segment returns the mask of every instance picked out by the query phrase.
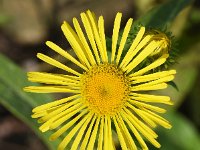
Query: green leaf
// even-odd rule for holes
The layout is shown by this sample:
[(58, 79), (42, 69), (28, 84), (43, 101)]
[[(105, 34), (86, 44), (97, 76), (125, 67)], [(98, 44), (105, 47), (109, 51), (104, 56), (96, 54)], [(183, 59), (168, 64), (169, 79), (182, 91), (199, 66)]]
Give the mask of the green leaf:
[(45, 94), (37, 94), (27, 93), (23, 91), (23, 87), (30, 85), (30, 84), (27, 80), (26, 73), (8, 59), (0, 54), (0, 103), (10, 111), (14, 115), (20, 119), (24, 122), (42, 139), (49, 149), (56, 149), (58, 141), (60, 143), (60, 139), (54, 142), (49, 142), (48, 139), (49, 135), (53, 132), (43, 133), (41, 133), (38, 128), (38, 124), (35, 119), (32, 119), (31, 116), (32, 112), (31, 112), (34, 107), (50, 101), (52, 101), (52, 99), (49, 95)]
[(178, 108), (182, 103), (185, 98), (185, 97), (192, 89), (194, 85), (198, 78), (198, 64), (200, 64), (200, 44), (197, 44), (189, 49), (189, 51), (183, 55), (182, 55), (178, 61), (180, 63), (178, 63), (172, 67), (172, 68), (176, 70), (177, 72), (173, 81), (175, 82), (179, 90), (178, 91), (171, 86), (170, 86), (166, 89), (155, 91), (151, 93), (153, 94), (162, 95), (166, 95), (166, 94), (174, 101), (175, 105), (174, 107)]
[(170, 81), (169, 80), (168, 85), (170, 85), (178, 91), (179, 91), (177, 84), (173, 81)]
[[(163, 128), (158, 128), (157, 132), (158, 132), (159, 137), (158, 138), (159, 143), (160, 141), (161, 146), (161, 150), (199, 150), (200, 148), (200, 138), (198, 134), (198, 132), (190, 121), (177, 112), (169, 112), (167, 116), (167, 119), (171, 122), (172, 126), (172, 129), (168, 130), (167, 130)], [(156, 150), (157, 149), (150, 146), (149, 149), (154, 150), (154, 149)]]
[(163, 29), (167, 27), (175, 18), (179, 13), (182, 10), (187, 6), (193, 2), (193, 0), (170, 0), (165, 3), (163, 3), (163, 4), (153, 8), (153, 9), (148, 12), (138, 20), (137, 21), (136, 23), (141, 23), (148, 27), (159, 28)]

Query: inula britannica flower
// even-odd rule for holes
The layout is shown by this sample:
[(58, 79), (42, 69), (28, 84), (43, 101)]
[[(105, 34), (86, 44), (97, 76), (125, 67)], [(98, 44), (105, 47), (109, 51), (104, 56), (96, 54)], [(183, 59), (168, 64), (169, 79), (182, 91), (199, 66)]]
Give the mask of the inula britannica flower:
[[(166, 112), (165, 108), (161, 108), (162, 104), (173, 105), (168, 96), (154, 95), (145, 92), (167, 88), (167, 82), (173, 80), (176, 71), (172, 70), (155, 72), (154, 69), (164, 64), (169, 55), (167, 49), (169, 42), (165, 36), (163, 39), (162, 35), (149, 34), (142, 25), (137, 34), (131, 43), (130, 47), (125, 49), (125, 45), (132, 25), (133, 19), (129, 19), (119, 39), (119, 33), (122, 14), (117, 13), (114, 23), (112, 38), (111, 50), (108, 50), (104, 29), (104, 20), (101, 15), (97, 21), (94, 13), (88, 11), (85, 13), (81, 13), (81, 20), (83, 24), (84, 32), (76, 18), (73, 18), (74, 30), (66, 21), (62, 24), (61, 28), (66, 38), (76, 55), (72, 57), (67, 50), (63, 49), (52, 42), (46, 41), (47, 46), (76, 65), (76, 69), (68, 66), (44, 54), (38, 53), (37, 57), (47, 63), (65, 71), (67, 73), (59, 74), (40, 72), (28, 72), (28, 79), (31, 81), (46, 84), (41, 86), (30, 86), (25, 88), (25, 91), (40, 93), (71, 93), (71, 96), (39, 106), (33, 109), (33, 118), (38, 118), (39, 123), (42, 123), (39, 129), (43, 132), (50, 130), (56, 131), (50, 136), (50, 140), (54, 140), (63, 135), (63, 139), (58, 148), (59, 150), (64, 149), (70, 144), (72, 150), (80, 149), (83, 150), (87, 149), (90, 150), (96, 149), (103, 150), (115, 150), (115, 142), (117, 138), (123, 150), (136, 150), (139, 145), (143, 149), (149, 149), (144, 141), (148, 141), (159, 149), (160, 145), (156, 140), (158, 136), (153, 129), (158, 125), (162, 126), (169, 129), (171, 126), (168, 121), (159, 115)], [(137, 67), (147, 58), (158, 53), (162, 51), (156, 60), (148, 65), (141, 67)]]

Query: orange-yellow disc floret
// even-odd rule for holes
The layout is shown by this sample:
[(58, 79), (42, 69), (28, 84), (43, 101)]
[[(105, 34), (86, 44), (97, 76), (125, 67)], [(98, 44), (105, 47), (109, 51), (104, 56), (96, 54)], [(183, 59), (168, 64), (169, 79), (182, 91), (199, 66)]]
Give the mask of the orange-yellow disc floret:
[(124, 74), (122, 70), (118, 68), (113, 64), (101, 64), (103, 65), (96, 66), (92, 68), (88, 71), (84, 73), (81, 79), (82, 89), (82, 95), (84, 103), (88, 106), (90, 110), (98, 114), (103, 115), (113, 115), (119, 111), (122, 108), (129, 97), (129, 82), (128, 77)]

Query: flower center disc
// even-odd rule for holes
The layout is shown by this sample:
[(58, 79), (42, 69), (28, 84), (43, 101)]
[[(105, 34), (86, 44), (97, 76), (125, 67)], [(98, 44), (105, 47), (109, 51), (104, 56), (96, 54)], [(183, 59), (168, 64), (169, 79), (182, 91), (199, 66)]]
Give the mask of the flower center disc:
[(87, 72), (84, 73), (81, 79), (82, 79), (82, 89), (81, 93), (83, 98), (84, 103), (88, 106), (90, 110), (98, 114), (103, 115), (112, 115), (119, 111), (124, 105), (128, 98), (129, 92), (129, 83), (128, 79), (122, 70), (118, 69), (115, 65), (111, 64), (101, 64), (103, 65), (96, 66), (91, 69)]

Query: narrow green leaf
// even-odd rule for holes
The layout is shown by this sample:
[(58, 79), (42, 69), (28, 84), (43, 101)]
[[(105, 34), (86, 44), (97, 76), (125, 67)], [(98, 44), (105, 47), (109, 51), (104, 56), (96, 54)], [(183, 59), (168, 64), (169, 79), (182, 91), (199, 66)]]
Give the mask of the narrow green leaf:
[(26, 73), (24, 72), (17, 66), (4, 56), (0, 55), (0, 103), (10, 111), (14, 115), (20, 119), (33, 129), (34, 132), (42, 139), (49, 149), (56, 149), (57, 143), (61, 141), (58, 139), (57, 141), (53, 142), (49, 142), (48, 139), (49, 135), (53, 132), (43, 133), (41, 133), (38, 128), (38, 124), (35, 119), (32, 119), (31, 116), (32, 112), (31, 112), (34, 107), (47, 102), (52, 101), (52, 99), (49, 95), (45, 94), (39, 94), (25, 93), (23, 90), (24, 87), (30, 85), (30, 84), (27, 80)]
[[(158, 131), (159, 138), (158, 136), (158, 141), (160, 142), (162, 147), (160, 148), (163, 150), (199, 150), (200, 146), (200, 141), (199, 143), (200, 137), (198, 133), (198, 132), (190, 121), (183, 116), (177, 112), (169, 112), (167, 116), (166, 116), (169, 121), (170, 119), (171, 124), (173, 125), (171, 130), (167, 130), (163, 128), (158, 128), (157, 133)], [(150, 146), (149, 149), (154, 150), (156, 150), (157, 149)]]
[(182, 10), (187, 6), (193, 2), (193, 0), (170, 0), (158, 6), (153, 8), (153, 9), (148, 12), (137, 21), (137, 23), (141, 23), (148, 27), (158, 28), (162, 28), (163, 29), (167, 27), (175, 18), (179, 13)]
[(177, 84), (173, 81), (168, 82), (169, 86), (170, 85), (178, 91), (179, 91)]
[(182, 103), (184, 99), (185, 101), (185, 96), (191, 91), (194, 85), (197, 80), (198, 74), (198, 65), (196, 65), (200, 63), (199, 57), (200, 59), (200, 44), (197, 44), (189, 49), (188, 53), (186, 53), (180, 57), (177, 64), (172, 67), (172, 68), (176, 70), (177, 72), (173, 81), (175, 82), (179, 90), (178, 91), (171, 86), (170, 86), (166, 89), (152, 92), (152, 94), (164, 95), (168, 94), (167, 95), (171, 97), (172, 101), (174, 101), (175, 105), (173, 108), (175, 107), (178, 108)]

